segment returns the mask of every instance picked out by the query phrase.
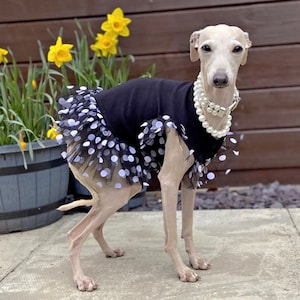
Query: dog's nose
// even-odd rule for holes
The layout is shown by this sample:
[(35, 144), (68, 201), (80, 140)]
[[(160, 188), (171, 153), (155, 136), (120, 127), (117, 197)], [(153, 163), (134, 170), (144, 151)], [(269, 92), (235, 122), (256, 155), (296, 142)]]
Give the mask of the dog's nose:
[(215, 87), (220, 88), (226, 87), (228, 84), (228, 76), (224, 73), (217, 72), (213, 77), (213, 82), (215, 86)]

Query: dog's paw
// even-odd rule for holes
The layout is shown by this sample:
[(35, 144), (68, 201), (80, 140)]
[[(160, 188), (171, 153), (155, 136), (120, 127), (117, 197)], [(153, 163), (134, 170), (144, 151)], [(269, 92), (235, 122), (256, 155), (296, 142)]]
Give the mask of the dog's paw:
[(78, 290), (83, 291), (92, 291), (96, 289), (97, 289), (97, 285), (92, 278), (91, 278), (84, 276), (83, 277), (75, 279), (74, 280), (77, 286)]
[(194, 271), (191, 269), (187, 267), (182, 270), (183, 271), (178, 272), (178, 278), (183, 282), (195, 282), (200, 280), (201, 279), (199, 275)]
[(114, 249), (112, 251), (112, 249), (108, 252), (105, 253), (105, 256), (108, 258), (114, 258), (124, 256), (125, 252), (121, 249), (119, 248)]
[(207, 263), (202, 259), (198, 257), (191, 257), (190, 260), (190, 265), (194, 268), (192, 269), (201, 270), (206, 270), (210, 269), (211, 265)]

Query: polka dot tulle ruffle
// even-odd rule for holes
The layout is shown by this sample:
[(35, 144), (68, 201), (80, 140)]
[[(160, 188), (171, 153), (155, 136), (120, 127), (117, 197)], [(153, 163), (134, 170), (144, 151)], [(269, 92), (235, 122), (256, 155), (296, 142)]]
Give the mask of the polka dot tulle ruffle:
[[(181, 126), (177, 127), (170, 117), (166, 115), (144, 122), (141, 126), (141, 130), (137, 137), (139, 144), (139, 149), (127, 144), (114, 135), (108, 128), (105, 119), (97, 105), (95, 96), (102, 91), (101, 87), (93, 90), (82, 87), (76, 90), (69, 86), (70, 94), (67, 98), (60, 98), (58, 101), (62, 108), (59, 112), (60, 118), (58, 131), (61, 133), (57, 136), (58, 143), (66, 142), (68, 146), (68, 152), (63, 152), (62, 155), (68, 162), (76, 165), (82, 172), (83, 176), (91, 176), (97, 179), (97, 184), (101, 187), (105, 181), (110, 181), (114, 175), (118, 175), (113, 178), (120, 178), (114, 184), (114, 188), (121, 188), (125, 179), (129, 184), (136, 183), (140, 183), (147, 186), (151, 177), (151, 173), (159, 171), (162, 165), (165, 150), (166, 134), (166, 128), (174, 128), (184, 140), (189, 138), (185, 136), (184, 128)], [(209, 162), (202, 163), (195, 161), (194, 165), (187, 171), (193, 187), (199, 187), (208, 179), (214, 179), (214, 174), (208, 171), (206, 166)], [(219, 157), (220, 162), (226, 160), (226, 154)], [(193, 151), (192, 149), (189, 154), (192, 155)]]

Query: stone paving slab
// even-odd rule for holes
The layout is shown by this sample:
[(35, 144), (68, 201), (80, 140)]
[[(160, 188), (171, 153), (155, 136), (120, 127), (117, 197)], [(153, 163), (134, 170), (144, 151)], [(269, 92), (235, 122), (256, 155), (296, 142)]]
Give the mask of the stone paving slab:
[[(105, 235), (112, 246), (121, 246), (126, 252), (125, 256), (117, 259), (106, 259), (91, 235), (85, 243), (82, 252), (82, 264), (87, 275), (92, 276), (99, 285), (98, 289), (91, 293), (77, 291), (73, 282), (68, 256), (68, 247), (66, 241), (66, 232), (81, 219), (84, 214), (67, 215), (57, 222), (44, 228), (21, 233), (0, 235), (0, 299), (28, 299), (32, 300), (39, 299), (103, 299), (107, 300), (130, 299), (241, 299), (300, 299), (300, 209), (260, 209), (256, 210), (219, 210), (195, 211), (194, 232), (196, 245), (200, 252), (213, 266), (209, 271), (199, 271), (202, 280), (196, 283), (182, 283), (177, 278), (170, 260), (163, 250), (164, 237), (163, 233), (162, 212), (123, 212), (115, 214), (105, 227)], [(183, 245), (180, 240), (180, 250), (186, 261)], [(178, 222), (182, 213), (178, 212)]]

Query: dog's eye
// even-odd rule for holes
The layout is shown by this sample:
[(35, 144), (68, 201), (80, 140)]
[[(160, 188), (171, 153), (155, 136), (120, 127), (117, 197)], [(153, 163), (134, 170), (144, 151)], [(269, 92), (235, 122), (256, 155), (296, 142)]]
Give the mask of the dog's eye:
[(239, 53), (243, 51), (243, 48), (240, 46), (236, 46), (234, 47), (232, 52), (235, 53)]
[(211, 51), (211, 47), (207, 44), (206, 44), (202, 46), (201, 49), (206, 52), (210, 52)]

